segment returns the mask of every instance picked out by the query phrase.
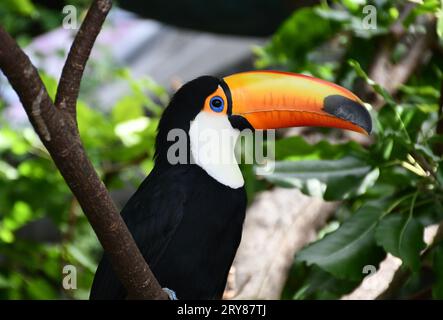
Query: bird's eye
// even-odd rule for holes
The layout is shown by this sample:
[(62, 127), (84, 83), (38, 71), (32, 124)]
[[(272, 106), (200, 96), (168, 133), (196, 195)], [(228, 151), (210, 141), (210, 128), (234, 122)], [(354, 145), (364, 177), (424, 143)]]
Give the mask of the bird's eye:
[(214, 96), (210, 101), (210, 107), (213, 111), (218, 112), (219, 112), (223, 111), (224, 105), (224, 100), (219, 96)]

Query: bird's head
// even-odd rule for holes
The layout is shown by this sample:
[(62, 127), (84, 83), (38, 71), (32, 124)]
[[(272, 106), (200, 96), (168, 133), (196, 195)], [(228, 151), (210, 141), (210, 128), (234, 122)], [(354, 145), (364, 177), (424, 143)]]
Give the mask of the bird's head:
[[(209, 76), (204, 76), (189, 82), (179, 89), (166, 109), (160, 121), (156, 145), (157, 161), (166, 161), (168, 149), (176, 142), (167, 135), (174, 129), (182, 129), (190, 141), (187, 145), (187, 160), (192, 159), (218, 181), (222, 178), (214, 176), (234, 176), (231, 180), (239, 180), (234, 183), (226, 183), (231, 186), (243, 185), (243, 179), (238, 177), (238, 168), (230, 173), (215, 166), (201, 164), (197, 159), (200, 148), (195, 146), (204, 130), (231, 132), (232, 136), (237, 137), (240, 131), (246, 129), (261, 130), (305, 126), (332, 127), (354, 131), (365, 134), (370, 134), (372, 127), (371, 116), (360, 99), (349, 90), (329, 82), (308, 76), (283, 72), (269, 71), (253, 71), (231, 75), (221, 79)], [(224, 148), (209, 139), (209, 145), (216, 147), (222, 152), (228, 152), (232, 153), (231, 146)]]

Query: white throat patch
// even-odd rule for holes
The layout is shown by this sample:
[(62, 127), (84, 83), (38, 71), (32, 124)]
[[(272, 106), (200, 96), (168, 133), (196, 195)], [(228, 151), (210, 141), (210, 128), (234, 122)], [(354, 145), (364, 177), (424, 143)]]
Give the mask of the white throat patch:
[(230, 123), (226, 115), (218, 115), (203, 111), (202, 110), (191, 123), (189, 133), (191, 154), (194, 162), (207, 172), (213, 178), (219, 182), (234, 189), (241, 188), (244, 184), (244, 180), (235, 157), (235, 144), (240, 134), (239, 130), (233, 128)]

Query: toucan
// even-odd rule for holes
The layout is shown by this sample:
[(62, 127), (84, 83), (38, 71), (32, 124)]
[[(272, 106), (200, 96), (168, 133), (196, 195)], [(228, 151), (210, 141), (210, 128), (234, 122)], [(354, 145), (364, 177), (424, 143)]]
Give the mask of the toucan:
[[(207, 129), (228, 133), (235, 139), (245, 129), (263, 130), (301, 126), (318, 126), (345, 129), (369, 135), (372, 127), (371, 117), (363, 102), (349, 90), (327, 81), (304, 75), (275, 71), (249, 71), (220, 78), (209, 76), (202, 76), (185, 84), (177, 91), (164, 111), (159, 122), (155, 146), (155, 164), (153, 169), (124, 207), (121, 213), (140, 250), (162, 287), (167, 288), (171, 298), (186, 299), (221, 299), (229, 271), (240, 242), (247, 203), (243, 176), (236, 162), (217, 162), (198, 155), (203, 151), (198, 137)], [(110, 262), (105, 252), (96, 272), (90, 295), (90, 299), (126, 299), (126, 292), (113, 270)], [(187, 161), (175, 162), (170, 159), (170, 149), (177, 142), (169, 136), (170, 131), (178, 129), (185, 133), (186, 141)], [(226, 139), (214, 139), (203, 147), (213, 149), (215, 154), (234, 152), (232, 144), (222, 145)]]

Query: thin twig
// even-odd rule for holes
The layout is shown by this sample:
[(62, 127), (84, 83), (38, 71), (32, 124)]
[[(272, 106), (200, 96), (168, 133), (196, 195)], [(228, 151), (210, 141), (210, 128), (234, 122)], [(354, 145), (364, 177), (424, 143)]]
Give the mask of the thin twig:
[(74, 120), (76, 117), (76, 104), (80, 88), (81, 79), (91, 52), (92, 48), (104, 22), (106, 17), (112, 6), (112, 0), (99, 0), (93, 2), (77, 34), (71, 47), (61, 75), (55, 101), (55, 105), (63, 110), (68, 111)]

